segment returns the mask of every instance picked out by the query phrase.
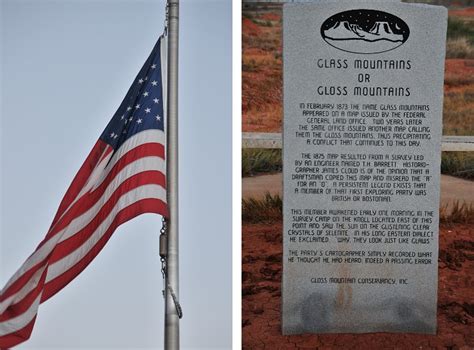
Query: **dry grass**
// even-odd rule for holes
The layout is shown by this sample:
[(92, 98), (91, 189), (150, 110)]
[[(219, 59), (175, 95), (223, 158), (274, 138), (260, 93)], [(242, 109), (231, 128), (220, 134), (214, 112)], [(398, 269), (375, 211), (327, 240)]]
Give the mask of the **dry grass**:
[(446, 44), (446, 58), (474, 59), (474, 48), (470, 42), (466, 37), (457, 37), (459, 38), (449, 39)]
[(455, 97), (457, 106), (450, 106), (455, 108), (464, 104), (469, 104), (473, 102), (472, 96), (474, 93), (474, 59), (447, 59), (445, 63), (445, 68), (444, 91), (447, 98)]
[(443, 152), (441, 162), (441, 173), (443, 174), (450, 175), (467, 179), (474, 180), (474, 152)]
[(449, 16), (448, 21), (447, 36), (448, 40), (458, 38), (466, 38), (472, 46), (474, 43), (474, 28), (469, 18), (470, 16), (465, 17), (459, 16)]
[(260, 173), (268, 173), (277, 172), (282, 170), (282, 153), (281, 149), (242, 149), (242, 177), (251, 176)]
[[(242, 69), (246, 72), (254, 72), (256, 68), (264, 69), (273, 68), (273, 69), (278, 68), (278, 65), (273, 54), (269, 52), (262, 50), (252, 50), (246, 54), (243, 58), (243, 65)], [(249, 66), (252, 66), (249, 71)]]
[(281, 197), (277, 195), (273, 196), (271, 194), (267, 193), (263, 199), (254, 199), (254, 198), (242, 200), (242, 221), (245, 223), (252, 223), (271, 222), (282, 221), (282, 201)]
[(465, 75), (451, 74), (448, 72), (445, 76), (445, 84), (451, 87), (461, 87), (472, 85), (474, 84), (474, 76), (469, 75)]
[(465, 202), (461, 203), (457, 200), (452, 206), (446, 205), (440, 208), (440, 223), (447, 224), (461, 223), (466, 224), (474, 224), (474, 207), (473, 203), (469, 203), (469, 204)]
[(243, 131), (280, 131), (282, 116), (282, 60), (281, 29), (281, 8), (276, 8), (269, 12), (262, 12), (251, 9), (243, 11), (244, 20), (243, 24), (242, 43), (243, 54), (242, 63), (242, 102), (243, 124)]
[(269, 106), (261, 108), (257, 110), (252, 110), (248, 111), (248, 114), (243, 114), (243, 118), (245, 115), (246, 121), (244, 131), (253, 132), (281, 132), (281, 122), (282, 118), (283, 110), (281, 105), (274, 106), (270, 105)]
[(443, 135), (474, 135), (474, 85), (458, 91), (448, 92), (445, 94), (443, 111)]

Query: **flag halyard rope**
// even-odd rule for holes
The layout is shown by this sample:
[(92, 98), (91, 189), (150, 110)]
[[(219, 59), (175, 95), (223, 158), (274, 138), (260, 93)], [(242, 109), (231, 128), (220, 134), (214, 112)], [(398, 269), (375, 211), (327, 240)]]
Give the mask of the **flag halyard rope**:
[(165, 292), (166, 288), (169, 290), (179, 319), (183, 318), (183, 313), (182, 308), (176, 295), (172, 287), (168, 282), (167, 275), (167, 223), (166, 218), (163, 217), (162, 222), (162, 227), (160, 231), (160, 251), (161, 271), (163, 278), (163, 288), (162, 292), (164, 299), (166, 296)]

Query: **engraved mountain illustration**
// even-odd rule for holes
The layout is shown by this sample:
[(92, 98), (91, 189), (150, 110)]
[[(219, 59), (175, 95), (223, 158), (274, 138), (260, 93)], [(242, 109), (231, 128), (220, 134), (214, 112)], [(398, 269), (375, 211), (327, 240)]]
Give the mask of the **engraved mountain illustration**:
[(322, 23), (320, 31), (322, 38), (330, 45), (336, 48), (347, 52), (367, 54), (380, 53), (392, 50), (400, 46), (406, 42), (410, 34), (410, 30), (408, 26), (403, 20), (392, 14), (381, 11), (365, 9), (358, 9), (337, 13), (327, 19)]
[(395, 34), (391, 28), (389, 23), (385, 21), (376, 21), (369, 31), (365, 31), (359, 24), (352, 24), (347, 21), (343, 21), (341, 22), (336, 22), (334, 26), (324, 32), (327, 39), (338, 40), (361, 40), (373, 42), (376, 41), (385, 40), (393, 42), (403, 42), (403, 35), (399, 34)]

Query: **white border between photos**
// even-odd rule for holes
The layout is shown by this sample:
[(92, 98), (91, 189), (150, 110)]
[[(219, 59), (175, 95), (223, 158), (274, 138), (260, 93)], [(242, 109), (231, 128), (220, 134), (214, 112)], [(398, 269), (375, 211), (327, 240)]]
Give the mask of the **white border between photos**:
[(242, 284), (241, 280), (242, 272), (242, 233), (241, 208), (242, 188), (241, 167), (242, 103), (242, 77), (241, 66), (242, 48), (241, 44), (242, 32), (242, 0), (233, 0), (232, 13), (232, 295), (232, 348), (235, 350), (242, 348)]

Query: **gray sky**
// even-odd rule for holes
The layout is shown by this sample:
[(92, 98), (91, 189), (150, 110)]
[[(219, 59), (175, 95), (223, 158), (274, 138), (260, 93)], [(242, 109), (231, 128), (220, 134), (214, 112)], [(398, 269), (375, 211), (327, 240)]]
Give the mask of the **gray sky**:
[[(0, 289), (32, 252), (43, 237), (69, 184), (121, 101), (163, 29), (165, 0), (1, 0), (1, 63), (0, 224)], [(231, 0), (182, 0), (180, 11), (180, 202), (180, 299), (185, 314), (181, 322), (181, 343), (183, 348), (231, 348)], [(115, 348), (161, 348), (163, 343), (163, 301), (158, 249), (160, 216), (147, 214), (122, 225), (92, 264), (61, 292), (41, 306), (31, 339), (17, 348), (30, 349), (75, 348), (92, 349)]]

